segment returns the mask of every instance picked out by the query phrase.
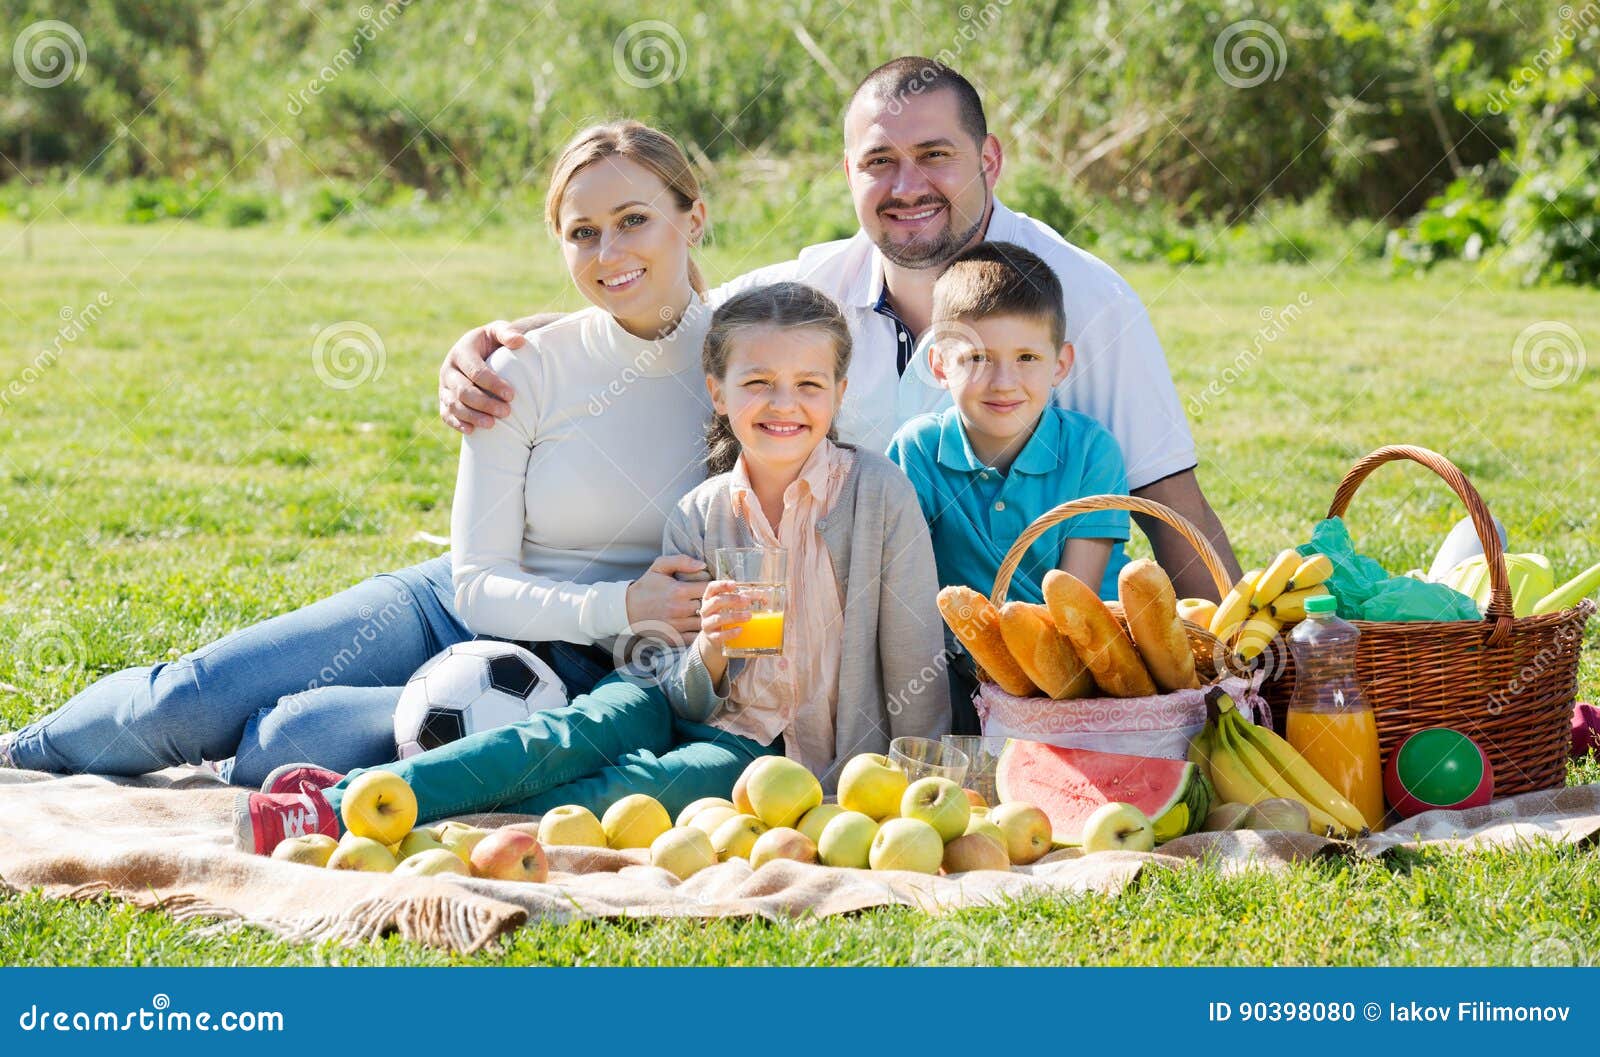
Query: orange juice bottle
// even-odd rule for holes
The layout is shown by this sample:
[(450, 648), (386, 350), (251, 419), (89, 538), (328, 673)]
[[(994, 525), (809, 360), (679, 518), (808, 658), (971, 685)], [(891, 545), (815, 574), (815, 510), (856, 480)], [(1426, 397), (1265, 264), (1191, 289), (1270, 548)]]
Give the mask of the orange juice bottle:
[(1305, 601), (1305, 618), (1292, 630), (1290, 641), (1295, 660), (1295, 687), (1287, 715), (1286, 739), (1322, 776), (1359, 809), (1370, 828), (1380, 829), (1384, 814), (1383, 785), (1375, 714), (1363, 697), (1355, 676), (1355, 659), (1360, 630), (1337, 616), (1335, 598), (1320, 594)]

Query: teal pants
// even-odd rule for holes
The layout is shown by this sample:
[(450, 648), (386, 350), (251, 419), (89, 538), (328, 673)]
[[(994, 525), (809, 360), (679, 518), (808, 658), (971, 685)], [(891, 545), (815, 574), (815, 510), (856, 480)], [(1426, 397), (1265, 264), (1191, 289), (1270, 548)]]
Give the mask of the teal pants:
[[(419, 824), (462, 814), (500, 811), (538, 815), (563, 804), (579, 804), (600, 816), (610, 804), (629, 794), (642, 793), (657, 798), (673, 817), (696, 798), (729, 795), (736, 779), (752, 760), (780, 750), (709, 725), (686, 721), (674, 714), (664, 693), (656, 686), (639, 686), (614, 673), (564, 707), (540, 712), (525, 721), (472, 735), (408, 759), (374, 768), (398, 773), (409, 783), (419, 802)], [(337, 812), (345, 789), (362, 770), (354, 770), (326, 793)]]

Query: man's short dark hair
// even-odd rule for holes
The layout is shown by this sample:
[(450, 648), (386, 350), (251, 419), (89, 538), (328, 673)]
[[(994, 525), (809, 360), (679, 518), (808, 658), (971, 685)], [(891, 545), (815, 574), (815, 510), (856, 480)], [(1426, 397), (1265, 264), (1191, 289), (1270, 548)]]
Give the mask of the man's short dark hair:
[(1056, 274), (1042, 258), (1019, 245), (1001, 241), (983, 242), (958, 254), (936, 281), (933, 290), (932, 324), (957, 322), (1000, 315), (1013, 315), (1040, 320), (1049, 327), (1053, 344), (1059, 347), (1065, 339), (1065, 318), (1062, 287)]
[(955, 94), (961, 125), (980, 146), (988, 134), (986, 119), (980, 95), (969, 81), (950, 67), (936, 60), (917, 56), (904, 56), (883, 64), (869, 73), (857, 87), (850, 100), (847, 111), (864, 95), (903, 102), (907, 97), (925, 95), (942, 90), (951, 91)]

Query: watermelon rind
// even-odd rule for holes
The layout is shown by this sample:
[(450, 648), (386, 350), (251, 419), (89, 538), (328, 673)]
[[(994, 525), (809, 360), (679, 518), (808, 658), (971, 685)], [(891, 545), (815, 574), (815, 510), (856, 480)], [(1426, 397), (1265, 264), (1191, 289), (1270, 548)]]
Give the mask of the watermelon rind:
[(1200, 829), (1215, 797), (1202, 768), (1189, 761), (1125, 755), (1012, 739), (1005, 746), (996, 767), (996, 786), (1000, 803), (1023, 801), (1041, 808), (1051, 820), (1054, 843), (1067, 846), (1080, 844), (1082, 824), (1095, 809), (1107, 802), (1129, 803), (1143, 811), (1156, 825), (1158, 840), (1166, 840)]

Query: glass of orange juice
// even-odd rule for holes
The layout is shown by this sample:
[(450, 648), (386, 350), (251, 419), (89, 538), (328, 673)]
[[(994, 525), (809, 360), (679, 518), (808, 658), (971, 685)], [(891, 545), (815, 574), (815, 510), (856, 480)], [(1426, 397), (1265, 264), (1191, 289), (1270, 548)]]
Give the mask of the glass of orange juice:
[(714, 555), (716, 579), (734, 581), (742, 594), (751, 600), (752, 617), (739, 626), (739, 633), (724, 643), (723, 652), (727, 657), (751, 657), (781, 654), (783, 649), (785, 608), (787, 589), (787, 553), (785, 549), (773, 547), (716, 548)]

